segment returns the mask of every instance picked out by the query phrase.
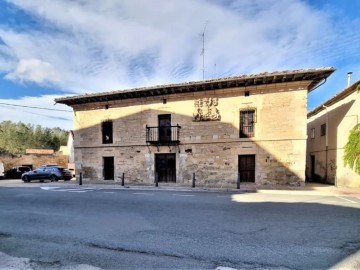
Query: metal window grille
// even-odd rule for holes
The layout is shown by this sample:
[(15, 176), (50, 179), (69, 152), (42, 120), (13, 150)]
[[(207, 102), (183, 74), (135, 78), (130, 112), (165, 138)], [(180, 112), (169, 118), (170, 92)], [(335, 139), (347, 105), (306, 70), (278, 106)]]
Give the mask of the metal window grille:
[(245, 138), (254, 137), (254, 124), (256, 121), (255, 114), (255, 110), (243, 110), (245, 111), (240, 111), (240, 138)]

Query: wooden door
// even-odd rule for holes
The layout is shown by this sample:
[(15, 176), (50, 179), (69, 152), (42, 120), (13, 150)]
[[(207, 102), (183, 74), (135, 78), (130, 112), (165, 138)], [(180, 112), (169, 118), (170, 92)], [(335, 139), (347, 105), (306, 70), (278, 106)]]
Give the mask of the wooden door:
[(243, 182), (255, 182), (255, 155), (239, 155), (238, 160), (238, 171), (240, 174), (240, 181)]
[(104, 180), (114, 180), (114, 157), (103, 157), (103, 168)]
[(159, 129), (159, 141), (162, 142), (167, 142), (171, 141), (171, 115), (169, 114), (158, 115)]
[(176, 182), (176, 155), (174, 154), (156, 154), (155, 162), (156, 172), (158, 176), (158, 181), (161, 182)]

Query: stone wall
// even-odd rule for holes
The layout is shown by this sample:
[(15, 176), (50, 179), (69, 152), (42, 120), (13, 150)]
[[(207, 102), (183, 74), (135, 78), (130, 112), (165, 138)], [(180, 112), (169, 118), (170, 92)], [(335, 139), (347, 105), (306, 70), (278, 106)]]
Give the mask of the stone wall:
[[(295, 82), (297, 83), (275, 84), (255, 87), (231, 89), (172, 95), (159, 98), (143, 98), (105, 103), (82, 104), (74, 106), (75, 113), (74, 124), (75, 128), (74, 135), (75, 159), (77, 172), (82, 171), (85, 179), (92, 181), (103, 180), (103, 156), (113, 156), (115, 161), (115, 181), (120, 181), (121, 174), (124, 172), (128, 181), (134, 183), (154, 183), (155, 171), (154, 161), (156, 153), (176, 153), (176, 183), (181, 184), (190, 183), (193, 171), (200, 184), (211, 186), (234, 186), (237, 176), (239, 155), (248, 154), (256, 154), (256, 184), (302, 184), (305, 180), (307, 89), (308, 82)], [(146, 146), (146, 126), (158, 126), (158, 114), (171, 114), (172, 125), (181, 125), (179, 146)], [(196, 100), (213, 98), (218, 100), (216, 107), (221, 118), (220, 121), (193, 121), (196, 110)], [(251, 138), (239, 138), (240, 111), (249, 108), (256, 110), (255, 136)], [(101, 123), (107, 120), (113, 120), (113, 144), (102, 144)], [(245, 96), (244, 91), (250, 91), (250, 96)]]
[(26, 165), (28, 166), (31, 165), (33, 169), (40, 167), (41, 165), (50, 164), (56, 164), (62, 166), (67, 167), (68, 161), (68, 156), (55, 153), (55, 154), (35, 154), (13, 155), (4, 155), (0, 156), (0, 160), (4, 163), (5, 170), (7, 170), (15, 166), (19, 166)]

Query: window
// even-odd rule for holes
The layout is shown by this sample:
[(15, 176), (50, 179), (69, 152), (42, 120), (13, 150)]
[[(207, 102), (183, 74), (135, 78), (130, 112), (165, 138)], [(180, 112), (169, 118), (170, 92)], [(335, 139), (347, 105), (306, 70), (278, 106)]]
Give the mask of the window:
[(322, 124), (321, 127), (321, 136), (325, 136), (326, 134), (326, 124)]
[(310, 138), (313, 139), (315, 138), (315, 128), (312, 128), (310, 132)]
[(103, 144), (108, 144), (113, 143), (113, 125), (112, 121), (106, 121), (102, 123), (102, 140)]
[(240, 138), (245, 138), (254, 137), (254, 123), (256, 122), (255, 115), (255, 110), (253, 109), (248, 110), (240, 111)]

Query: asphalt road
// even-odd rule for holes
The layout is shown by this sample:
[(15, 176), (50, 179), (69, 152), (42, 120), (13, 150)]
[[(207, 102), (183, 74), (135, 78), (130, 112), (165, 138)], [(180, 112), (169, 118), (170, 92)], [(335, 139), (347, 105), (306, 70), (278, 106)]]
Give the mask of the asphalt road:
[(354, 197), (260, 193), (247, 193), (241, 194), (206, 192), (191, 192), (78, 188), (66, 188), (59, 183), (58, 187), (31, 187), (30, 183), (23, 187), (0, 187), (0, 252), (6, 256), (28, 258), (26, 269), (70, 269), (83, 264), (86, 269), (92, 267), (107, 269), (215, 269), (219, 267), (229, 267), (239, 269), (303, 269), (360, 268), (360, 212), (360, 197)]

